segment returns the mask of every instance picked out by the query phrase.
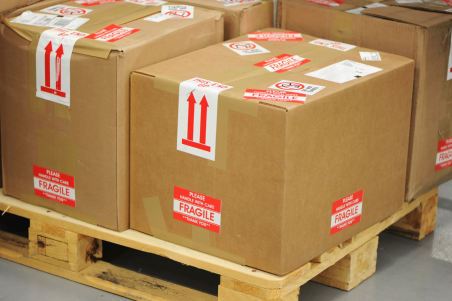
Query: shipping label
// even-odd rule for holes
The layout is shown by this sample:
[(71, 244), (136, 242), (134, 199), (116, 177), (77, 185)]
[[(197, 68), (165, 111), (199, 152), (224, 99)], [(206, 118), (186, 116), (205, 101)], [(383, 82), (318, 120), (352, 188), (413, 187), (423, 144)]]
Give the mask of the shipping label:
[(143, 19), (144, 20), (146, 21), (159, 22), (169, 19), (170, 19), (170, 17), (166, 15), (160, 14), (162, 13), (159, 13), (152, 15)]
[(59, 28), (43, 31), (40, 37), (36, 52), (36, 97), (42, 98), (54, 102), (70, 107), (70, 65), (72, 52), (75, 44), (78, 39), (86, 37), (87, 34), (75, 31), (70, 31)]
[(164, 4), (168, 2), (164, 1), (156, 0), (125, 0), (123, 1), (127, 2), (140, 5), (147, 6), (159, 6)]
[(74, 177), (69, 175), (63, 174), (62, 173), (45, 168), (34, 165), (33, 166), (35, 195), (70, 206), (76, 208), (75, 188), (75, 184)]
[(216, 233), (220, 233), (221, 227), (221, 200), (220, 200), (182, 188), (175, 186), (174, 189), (174, 197), (173, 218), (185, 222), (211, 231)]
[(363, 190), (336, 201), (333, 203), (332, 210), (331, 225), (330, 236), (349, 227), (361, 221), (362, 208), (363, 198)]
[(364, 61), (381, 61), (381, 56), (380, 58), (379, 52), (360, 52), (361, 59)]
[(452, 166), (452, 138), (450, 138), (443, 140), (439, 141), (438, 146), (438, 151), (436, 161), (435, 171), (438, 171)]
[(452, 79), (452, 34), (451, 36), (449, 55), (448, 63), (447, 76), (447, 80), (448, 80)]
[(306, 99), (306, 94), (291, 92), (282, 91), (266, 90), (250, 89), (246, 89), (244, 96), (244, 100), (254, 99), (265, 100), (278, 101), (282, 102), (305, 103)]
[(250, 4), (259, 2), (262, 0), (216, 0), (224, 3), (224, 6), (232, 6), (244, 4)]
[(75, 7), (64, 5), (56, 5), (40, 10), (45, 13), (50, 13), (57, 14), (63, 16), (68, 16), (77, 17), (85, 15), (91, 12), (93, 10), (83, 8)]
[(366, 76), (380, 71), (383, 69), (375, 67), (352, 61), (348, 60), (345, 60), (315, 71), (305, 74), (305, 75), (329, 81), (335, 82), (340, 84)]
[(234, 87), (211, 81), (199, 78), (194, 78), (183, 82), (179, 85), (179, 100), (178, 119), (177, 142), (177, 150), (184, 152), (210, 160), (215, 161), (218, 98), (219, 93), (226, 90)]
[(248, 38), (252, 41), (303, 41), (303, 39), (301, 35), (301, 33), (295, 32), (256, 32), (248, 34)]
[(194, 8), (193, 6), (183, 5), (164, 5), (163, 4), (161, 13), (168, 16), (172, 19), (192, 19), (194, 15)]
[(90, 20), (86, 18), (79, 18), (70, 16), (61, 16), (46, 14), (35, 13), (27, 11), (15, 19), (10, 22), (14, 23), (18, 23), (28, 25), (45, 27), (64, 28), (62, 29), (74, 30), (76, 29), (88, 21)]
[(86, 38), (90, 39), (103, 41), (108, 42), (114, 42), (119, 40), (136, 32), (140, 31), (140, 29), (138, 29), (123, 27), (112, 24), (90, 35), (86, 36)]
[(282, 73), (290, 70), (300, 66), (307, 63), (311, 62), (311, 60), (304, 58), (302, 58), (297, 55), (281, 54), (281, 55), (274, 57), (258, 63), (254, 64), (254, 66), (263, 67), (269, 71), (277, 73)]
[(309, 2), (315, 4), (329, 7), (338, 6), (341, 4), (345, 3), (344, 1), (336, 0), (303, 0), (301, 1)]
[(276, 89), (284, 91), (288, 91), (300, 93), (308, 95), (313, 95), (325, 88), (324, 86), (321, 86), (304, 83), (297, 82), (286, 80), (282, 80), (275, 84), (269, 87), (269, 88)]
[(246, 41), (244, 42), (239, 42), (229, 43), (223, 44), (224, 46), (233, 51), (243, 56), (248, 55), (260, 54), (265, 53), (271, 53), (268, 50), (251, 41)]
[(422, 0), (395, 0), (397, 3), (402, 4), (418, 3), (423, 3)]
[(356, 47), (356, 46), (339, 42), (332, 41), (328, 40), (321, 39), (317, 39), (308, 43), (312, 44), (325, 47), (342, 51), (344, 51), (344, 52), (352, 49)]
[(80, 4), (84, 6), (90, 6), (104, 4), (117, 2), (121, 2), (124, 0), (75, 0), (71, 0), (74, 2)]

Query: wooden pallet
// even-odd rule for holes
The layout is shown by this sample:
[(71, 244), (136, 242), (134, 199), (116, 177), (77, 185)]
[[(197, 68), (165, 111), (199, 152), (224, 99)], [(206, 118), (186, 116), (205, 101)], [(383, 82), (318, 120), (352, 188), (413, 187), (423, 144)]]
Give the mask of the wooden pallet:
[[(261, 301), (265, 300), (280, 301), (294, 301), (298, 300), (300, 286), (311, 280), (345, 290), (349, 290), (356, 286), (375, 272), (378, 241), (378, 234), (393, 224), (393, 233), (402, 228), (406, 235), (420, 239), (434, 229), (438, 191), (435, 188), (421, 197), (404, 205), (403, 209), (381, 222), (373, 226), (309, 262), (296, 270), (284, 276), (277, 276), (244, 266), (158, 239), (133, 230), (128, 230), (120, 233), (82, 222), (44, 208), (28, 204), (16, 199), (0, 195), (0, 210), (5, 212), (23, 217), (30, 220), (29, 239), (0, 231), (0, 257), (18, 263), (90, 286), (135, 300), (178, 301)], [(165, 257), (180, 263), (217, 274), (221, 276), (221, 282), (218, 288), (218, 297), (115, 266), (102, 260), (102, 241), (105, 241)], [(410, 224), (409, 232), (404, 224)]]

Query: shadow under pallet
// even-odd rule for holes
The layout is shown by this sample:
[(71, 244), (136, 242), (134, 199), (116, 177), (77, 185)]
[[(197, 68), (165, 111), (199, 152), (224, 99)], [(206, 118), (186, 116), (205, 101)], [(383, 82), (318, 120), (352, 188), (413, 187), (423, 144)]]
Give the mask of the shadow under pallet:
[(296, 270), (284, 276), (277, 276), (157, 239), (151, 236), (132, 230), (128, 230), (120, 233), (82, 222), (44, 208), (32, 205), (10, 197), (0, 196), (0, 209), (4, 215), (0, 217), (0, 257), (77, 282), (135, 300), (180, 301), (260, 301), (264, 300), (281, 301), (297, 301), (301, 285), (310, 280), (349, 291), (375, 272), (377, 255), (378, 235), (388, 227), (394, 233), (420, 240), (435, 229), (438, 192), (437, 187), (415, 200), (405, 204), (402, 209), (383, 221), (371, 227), (307, 263)]

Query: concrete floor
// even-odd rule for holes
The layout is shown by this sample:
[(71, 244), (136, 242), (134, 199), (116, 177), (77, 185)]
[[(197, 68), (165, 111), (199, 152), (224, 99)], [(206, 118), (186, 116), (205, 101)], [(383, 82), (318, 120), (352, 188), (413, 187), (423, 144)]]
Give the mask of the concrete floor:
[[(350, 292), (347, 292), (310, 282), (301, 287), (299, 300), (319, 301), (330, 300), (371, 301), (375, 300), (382, 301), (396, 301), (452, 300), (452, 182), (440, 186), (440, 196), (438, 210), (436, 230), (422, 241), (418, 242), (386, 233), (381, 234), (378, 252), (377, 272), (371, 277)], [(127, 299), (76, 283), (17, 264), (0, 259), (0, 301), (73, 301), (84, 300), (88, 301), (107, 300), (117, 301)]]

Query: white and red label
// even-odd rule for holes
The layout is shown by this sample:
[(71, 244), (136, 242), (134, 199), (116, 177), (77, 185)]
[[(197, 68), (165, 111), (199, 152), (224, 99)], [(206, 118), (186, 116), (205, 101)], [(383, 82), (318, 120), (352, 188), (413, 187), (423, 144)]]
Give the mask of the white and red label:
[(168, 2), (165, 1), (155, 0), (123, 0), (126, 2), (140, 5), (147, 6), (159, 6), (164, 4)]
[(231, 6), (245, 4), (249, 4), (259, 2), (262, 0), (217, 0), (217, 1), (225, 3), (224, 6)]
[(36, 55), (36, 97), (41, 98), (67, 106), (70, 106), (70, 60), (75, 43), (79, 39), (87, 36), (87, 34), (58, 28), (43, 31), (40, 37), (37, 48)]
[(254, 64), (254, 66), (263, 67), (269, 71), (277, 73), (282, 73), (290, 70), (300, 66), (307, 63), (311, 62), (311, 60), (304, 58), (302, 58), (297, 55), (281, 54), (281, 55), (274, 57), (258, 63)]
[(243, 56), (248, 55), (260, 54), (265, 53), (271, 53), (268, 50), (253, 42), (249, 41), (244, 41), (246, 42), (238, 42), (222, 44), (225, 46), (229, 49)]
[(301, 33), (295, 32), (256, 32), (248, 34), (248, 38), (252, 41), (303, 41), (303, 39), (301, 35)]
[(90, 35), (86, 36), (86, 38), (90, 39), (103, 41), (108, 42), (114, 42), (139, 31), (141, 30), (139, 29), (138, 29), (123, 27), (112, 24)]
[(73, 176), (67, 175), (48, 169), (34, 165), (33, 166), (35, 195), (54, 201), (73, 207), (76, 207), (75, 190), (75, 182)]
[(336, 0), (304, 0), (302, 1), (309, 2), (315, 4), (329, 7), (338, 6), (341, 4), (345, 3), (344, 1)]
[(164, 15), (168, 16), (172, 19), (192, 19), (194, 15), (194, 8), (193, 6), (183, 5), (164, 5), (163, 4), (161, 13)]
[(324, 86), (321, 86), (298, 82), (286, 80), (282, 80), (275, 84), (269, 87), (269, 88), (276, 89), (284, 91), (288, 91), (306, 94), (307, 95), (313, 95), (325, 88)]
[(451, 138), (439, 141), (438, 146), (438, 150), (436, 162), (435, 171), (438, 171), (452, 166), (452, 138)]
[(64, 5), (56, 5), (40, 10), (43, 12), (47, 13), (51, 13), (60, 15), (65, 16), (77, 17), (85, 15), (91, 12), (93, 10), (83, 8), (75, 7)]
[(121, 2), (124, 0), (72, 0), (72, 1), (82, 5), (85, 6), (90, 6), (104, 4), (117, 2)]
[(321, 39), (317, 39), (308, 43), (316, 45), (343, 51), (345, 51), (344, 52), (352, 49), (356, 47), (355, 45), (346, 44), (344, 43), (327, 40)]
[(215, 162), (216, 138), (218, 104), (218, 93), (234, 87), (199, 78), (194, 78), (189, 80), (182, 82), (179, 87), (178, 127), (177, 138), (177, 150), (184, 152), (210, 160)]
[(255, 99), (276, 101), (285, 102), (304, 103), (306, 100), (306, 94), (297, 93), (293, 92), (278, 91), (270, 90), (247, 89), (244, 95), (244, 100)]
[(221, 200), (220, 200), (201, 194), (175, 186), (174, 189), (174, 197), (173, 218), (220, 234), (221, 226)]
[(363, 190), (362, 190), (336, 201), (333, 203), (332, 210), (331, 225), (330, 236), (349, 227), (361, 221), (362, 208), (363, 198)]

